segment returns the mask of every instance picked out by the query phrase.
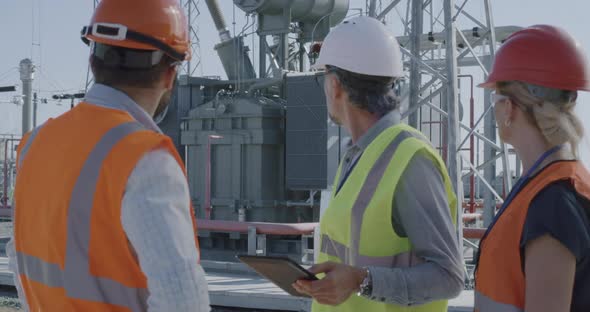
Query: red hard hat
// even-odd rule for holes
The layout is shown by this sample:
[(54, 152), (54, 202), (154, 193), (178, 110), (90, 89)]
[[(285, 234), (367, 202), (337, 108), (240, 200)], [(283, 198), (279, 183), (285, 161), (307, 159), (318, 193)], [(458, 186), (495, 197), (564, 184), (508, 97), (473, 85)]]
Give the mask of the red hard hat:
[(131, 49), (150, 50), (160, 50), (177, 60), (182, 61), (190, 59), (191, 55), (189, 37), (188, 23), (178, 0), (101, 0), (95, 11), (89, 26), (85, 27), (82, 32), (83, 39), (91, 40), (99, 43)]
[(554, 89), (575, 91), (580, 90), (590, 91), (590, 81), (587, 58), (576, 40), (564, 30), (554, 26), (546, 25), (536, 25), (516, 32), (508, 37), (503, 45), (497, 52), (491, 73), (486, 81), (478, 86), (485, 88), (494, 88), (497, 82), (504, 81), (519, 81)]

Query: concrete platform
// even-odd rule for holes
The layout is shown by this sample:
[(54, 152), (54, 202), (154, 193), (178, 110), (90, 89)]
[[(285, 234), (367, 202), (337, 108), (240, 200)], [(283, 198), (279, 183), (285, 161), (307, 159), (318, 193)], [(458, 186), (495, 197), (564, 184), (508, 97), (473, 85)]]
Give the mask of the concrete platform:
[[(274, 311), (295, 311), (306, 312), (310, 310), (311, 302), (305, 298), (294, 297), (287, 294), (273, 284), (262, 278), (247, 271), (240, 264), (220, 263), (207, 263), (204, 267), (208, 270), (207, 275), (211, 304), (217, 306), (253, 309), (262, 309)], [(448, 311), (453, 312), (469, 312), (473, 311), (473, 291), (464, 291), (459, 297), (450, 301)], [(8, 259), (4, 257), (0, 257), (0, 285), (9, 285), (14, 286), (12, 274), (8, 269)], [(220, 269), (225, 269), (232, 273), (220, 272)]]

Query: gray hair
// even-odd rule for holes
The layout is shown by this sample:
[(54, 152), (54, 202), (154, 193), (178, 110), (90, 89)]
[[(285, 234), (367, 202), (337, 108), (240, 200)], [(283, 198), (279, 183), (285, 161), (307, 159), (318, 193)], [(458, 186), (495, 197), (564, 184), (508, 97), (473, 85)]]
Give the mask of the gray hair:
[(334, 73), (337, 77), (343, 88), (347, 93), (352, 104), (359, 108), (381, 117), (394, 110), (399, 108), (401, 102), (398, 96), (395, 94), (394, 89), (396, 78), (390, 77), (373, 76), (354, 73), (334, 66), (326, 66), (326, 73)]

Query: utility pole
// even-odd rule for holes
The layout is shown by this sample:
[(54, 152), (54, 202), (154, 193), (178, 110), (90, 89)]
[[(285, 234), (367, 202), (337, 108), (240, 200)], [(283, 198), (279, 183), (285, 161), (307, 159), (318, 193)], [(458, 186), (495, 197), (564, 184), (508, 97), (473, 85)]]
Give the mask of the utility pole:
[(32, 130), (32, 87), (34, 76), (35, 67), (30, 59), (23, 59), (20, 63), (19, 70), (20, 68), (20, 78), (22, 82), (23, 107), (22, 108), (22, 133), (23, 135)]

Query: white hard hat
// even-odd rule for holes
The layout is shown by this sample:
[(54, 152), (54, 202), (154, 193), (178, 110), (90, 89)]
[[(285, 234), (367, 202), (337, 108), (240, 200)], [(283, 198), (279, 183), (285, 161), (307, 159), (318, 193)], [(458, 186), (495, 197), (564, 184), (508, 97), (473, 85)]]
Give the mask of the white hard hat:
[(319, 57), (312, 68), (319, 69), (323, 68), (327, 65), (335, 66), (348, 71), (360, 74), (375, 76), (392, 77), (401, 77), (404, 75), (403, 70), (402, 59), (400, 47), (394, 35), (379, 21), (371, 17), (361, 16), (345, 21), (330, 31), (322, 45)]

